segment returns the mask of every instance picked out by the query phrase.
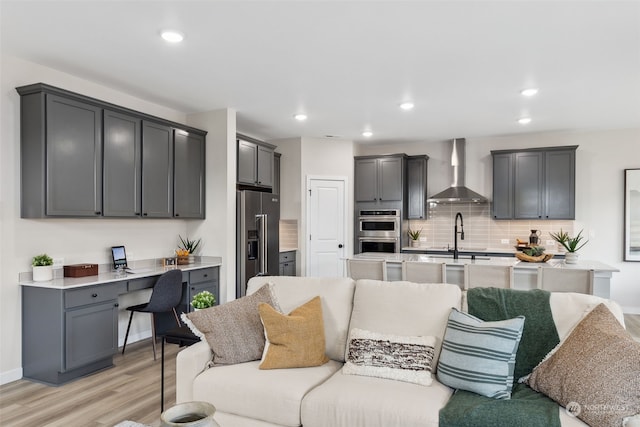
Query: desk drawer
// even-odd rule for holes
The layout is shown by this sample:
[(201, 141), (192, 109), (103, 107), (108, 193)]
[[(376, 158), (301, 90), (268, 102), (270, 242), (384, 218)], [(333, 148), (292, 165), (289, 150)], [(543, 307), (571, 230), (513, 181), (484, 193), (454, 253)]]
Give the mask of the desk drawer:
[(129, 280), (128, 287), (128, 292), (132, 292), (143, 289), (152, 288), (157, 280), (159, 276), (152, 276), (148, 277), (143, 277)]
[(279, 262), (281, 263), (285, 262), (294, 261), (295, 259), (295, 251), (288, 251), (286, 252), (281, 252), (279, 255)]
[(189, 283), (192, 284), (216, 280), (216, 276), (214, 268), (206, 268), (204, 269), (194, 270), (189, 272), (190, 278)]
[(114, 284), (94, 286), (72, 290), (65, 291), (64, 303), (65, 309), (104, 302), (117, 299), (119, 293), (124, 292), (126, 288), (126, 282), (122, 282)]

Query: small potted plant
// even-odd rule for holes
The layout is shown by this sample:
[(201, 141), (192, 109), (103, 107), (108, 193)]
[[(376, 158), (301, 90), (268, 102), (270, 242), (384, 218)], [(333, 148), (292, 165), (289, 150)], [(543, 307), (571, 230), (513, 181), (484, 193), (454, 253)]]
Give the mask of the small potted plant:
[(216, 302), (215, 296), (211, 292), (207, 291), (202, 291), (195, 295), (194, 295), (190, 304), (196, 310), (208, 308), (214, 306)]
[(42, 254), (33, 257), (32, 262), (33, 281), (51, 281), (53, 278), (53, 259), (46, 254)]
[(201, 239), (196, 240), (192, 240), (188, 238), (183, 238), (179, 235), (180, 242), (179, 247), (176, 251), (177, 259), (177, 263), (181, 265), (188, 264), (194, 261), (190, 255), (194, 255), (198, 248), (201, 242)]
[(420, 230), (412, 230), (409, 226), (408, 233), (410, 240), (411, 247), (419, 247), (420, 243), (419, 241), (420, 235), (422, 231), (422, 227)]
[(562, 229), (556, 233), (550, 233), (550, 237), (557, 242), (566, 249), (567, 253), (565, 255), (565, 262), (568, 264), (576, 264), (578, 261), (578, 256), (577, 251), (583, 247), (589, 240), (582, 242), (584, 238), (582, 235), (582, 230), (574, 237), (570, 237), (568, 233), (564, 232)]

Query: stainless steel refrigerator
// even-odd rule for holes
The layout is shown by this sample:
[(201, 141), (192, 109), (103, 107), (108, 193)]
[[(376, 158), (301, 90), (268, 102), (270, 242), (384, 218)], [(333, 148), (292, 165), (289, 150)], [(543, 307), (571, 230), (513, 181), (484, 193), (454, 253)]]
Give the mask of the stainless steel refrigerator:
[(246, 294), (246, 284), (251, 277), (258, 276), (274, 276), (279, 274), (279, 229), (280, 209), (279, 196), (269, 193), (247, 190), (237, 191), (237, 248), (236, 297), (240, 298)]

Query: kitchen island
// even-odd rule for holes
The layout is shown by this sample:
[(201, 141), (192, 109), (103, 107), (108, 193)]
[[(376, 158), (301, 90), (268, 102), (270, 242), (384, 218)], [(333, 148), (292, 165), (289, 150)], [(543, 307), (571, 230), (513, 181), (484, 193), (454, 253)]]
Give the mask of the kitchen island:
[(453, 284), (457, 284), (462, 287), (464, 283), (464, 265), (471, 263), (482, 265), (514, 266), (514, 289), (536, 289), (538, 268), (561, 268), (587, 270), (594, 270), (594, 279), (593, 294), (605, 298), (610, 298), (610, 282), (613, 273), (620, 270), (598, 261), (583, 260), (576, 264), (567, 264), (561, 259), (552, 259), (544, 263), (535, 263), (523, 262), (514, 257), (499, 257), (462, 255), (456, 260), (450, 255), (433, 255), (402, 253), (363, 253), (354, 255), (352, 259), (384, 259), (387, 263), (387, 280), (392, 281), (401, 280), (402, 261), (414, 261), (446, 264), (447, 282)]

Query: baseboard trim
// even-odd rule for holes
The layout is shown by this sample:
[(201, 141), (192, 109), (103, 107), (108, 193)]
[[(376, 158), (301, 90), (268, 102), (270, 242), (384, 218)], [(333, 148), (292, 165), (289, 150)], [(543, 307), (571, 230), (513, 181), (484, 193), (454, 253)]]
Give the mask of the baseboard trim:
[[(150, 338), (151, 338), (151, 330), (145, 330), (147, 331), (142, 331), (138, 333), (130, 333), (127, 340), (127, 345), (131, 344), (135, 342)], [(118, 347), (122, 347), (124, 343), (124, 335), (126, 334), (122, 334), (119, 336), (118, 343)]]
[(9, 371), (1, 372), (0, 373), (0, 385), (2, 385), (19, 380), (23, 377), (23, 371), (21, 367)]
[(624, 314), (632, 314), (636, 315), (640, 314), (640, 307), (621, 306), (622, 310)]

